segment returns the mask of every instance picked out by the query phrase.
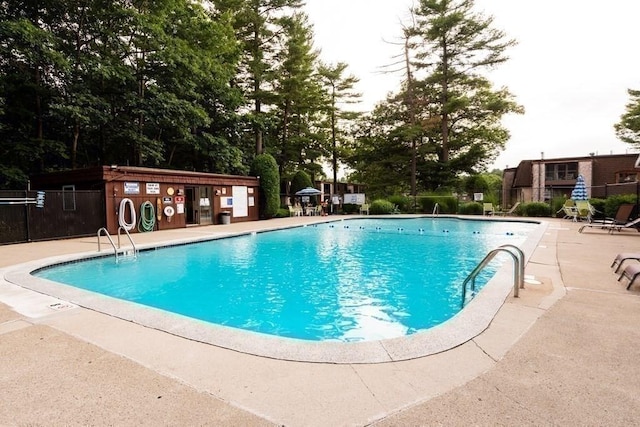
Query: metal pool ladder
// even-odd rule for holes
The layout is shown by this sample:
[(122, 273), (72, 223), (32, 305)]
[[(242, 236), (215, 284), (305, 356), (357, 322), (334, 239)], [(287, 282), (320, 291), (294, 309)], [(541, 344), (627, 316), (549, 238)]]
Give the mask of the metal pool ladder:
[(433, 211), (432, 214), (434, 216), (438, 216), (440, 212), (440, 208), (438, 203), (436, 202), (434, 205)]
[(471, 293), (475, 292), (475, 279), (482, 269), (498, 254), (502, 252), (508, 253), (512, 258), (514, 262), (513, 274), (514, 278), (514, 296), (515, 298), (519, 297), (519, 289), (524, 289), (524, 271), (525, 257), (523, 251), (515, 245), (509, 244), (505, 244), (489, 252), (479, 264), (475, 268), (464, 281), (462, 287), (462, 300), (461, 305), (464, 309), (466, 302), (467, 284), (471, 281)]
[[(101, 250), (101, 240), (100, 238), (103, 233), (108, 239), (114, 251), (116, 262), (119, 262), (119, 257), (122, 256), (137, 259), (138, 250), (133, 240), (128, 231), (124, 227), (120, 226), (118, 229), (118, 243), (117, 248), (111, 236), (105, 227), (100, 228), (97, 233), (98, 243), (98, 252), (102, 251)], [(122, 249), (120, 235), (121, 237), (121, 231), (124, 231), (128, 238), (131, 244), (132, 249), (130, 248)]]

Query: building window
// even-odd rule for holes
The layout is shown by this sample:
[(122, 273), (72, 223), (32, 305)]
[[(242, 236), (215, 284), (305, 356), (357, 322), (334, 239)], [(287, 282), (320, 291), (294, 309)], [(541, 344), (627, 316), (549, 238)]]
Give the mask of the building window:
[(545, 164), (545, 177), (546, 181), (554, 181), (573, 180), (577, 179), (578, 173), (578, 162), (572, 162), (568, 163), (563, 163)]
[(75, 185), (62, 185), (62, 191), (63, 211), (76, 211)]
[(638, 173), (636, 172), (620, 172), (616, 174), (616, 183), (627, 183), (638, 182)]

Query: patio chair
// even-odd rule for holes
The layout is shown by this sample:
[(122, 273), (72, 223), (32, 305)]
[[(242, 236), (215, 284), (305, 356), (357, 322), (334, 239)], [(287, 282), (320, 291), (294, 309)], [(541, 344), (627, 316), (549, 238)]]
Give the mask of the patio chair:
[(586, 200), (576, 200), (577, 219), (582, 220), (582, 219), (591, 222), (593, 216), (596, 212), (595, 208)]
[(362, 216), (364, 214), (369, 215), (369, 205), (367, 204), (362, 204), (359, 211)]
[(621, 204), (618, 209), (614, 218), (606, 218), (600, 221), (593, 221), (580, 227), (579, 231), (581, 234), (585, 228), (595, 228), (606, 229), (611, 233), (614, 231), (620, 231), (624, 228), (638, 228), (640, 225), (640, 217), (630, 221), (633, 214), (635, 207), (633, 204)]
[(303, 214), (302, 209), (299, 207), (293, 207), (290, 205), (288, 205), (290, 216), (302, 216)]
[(628, 278), (629, 282), (626, 288), (628, 291), (640, 274), (640, 263), (633, 263), (627, 265), (618, 279), (619, 283), (623, 278)]
[(575, 203), (572, 199), (567, 199), (563, 205), (562, 208), (557, 211), (556, 214), (562, 212), (564, 213), (563, 219), (570, 219), (575, 222), (577, 221), (578, 217), (578, 212)]
[(520, 202), (516, 202), (508, 211), (498, 211), (494, 212), (494, 215), (507, 216), (512, 215), (520, 204)]
[(614, 271), (614, 273), (619, 273), (619, 272), (622, 267), (624, 262), (628, 260), (635, 260), (640, 261), (640, 253), (636, 252), (637, 253), (632, 253), (626, 252), (628, 253), (622, 253), (618, 254), (611, 265), (611, 268), (617, 267)]
[(483, 203), (483, 215), (493, 215), (495, 211), (494, 207), (492, 203)]

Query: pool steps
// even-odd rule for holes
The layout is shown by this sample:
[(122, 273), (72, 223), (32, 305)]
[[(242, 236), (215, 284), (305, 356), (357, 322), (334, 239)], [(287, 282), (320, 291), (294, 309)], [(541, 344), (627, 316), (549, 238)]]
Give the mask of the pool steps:
[(482, 269), (498, 254), (502, 252), (508, 253), (512, 258), (514, 262), (514, 267), (513, 271), (514, 277), (514, 297), (519, 298), (519, 289), (524, 289), (524, 272), (525, 256), (523, 251), (515, 245), (509, 244), (505, 244), (489, 252), (464, 281), (462, 287), (462, 300), (461, 305), (463, 309), (467, 301), (466, 300), (467, 284), (471, 281), (471, 289), (472, 293), (475, 292), (475, 279)]
[[(98, 252), (102, 251), (101, 250), (101, 240), (100, 238), (103, 233), (106, 236), (110, 243), (114, 251), (116, 263), (119, 262), (121, 256), (125, 258), (133, 259), (137, 259), (138, 250), (130, 234), (125, 227), (121, 226), (118, 229), (118, 243), (117, 248), (111, 236), (105, 227), (100, 228), (97, 232), (98, 248)], [(120, 236), (123, 230), (131, 244), (131, 248), (122, 248)]]

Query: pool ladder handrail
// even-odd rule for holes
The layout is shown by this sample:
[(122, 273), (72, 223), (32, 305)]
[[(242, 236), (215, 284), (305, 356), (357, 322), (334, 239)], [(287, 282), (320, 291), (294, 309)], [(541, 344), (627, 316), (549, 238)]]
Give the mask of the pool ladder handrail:
[(436, 202), (434, 205), (434, 207), (432, 213), (433, 216), (438, 216), (440, 211), (439, 203)]
[(515, 298), (519, 298), (519, 289), (524, 289), (524, 272), (525, 256), (522, 250), (516, 246), (511, 244), (505, 244), (489, 252), (479, 264), (475, 268), (464, 281), (462, 287), (462, 299), (461, 306), (464, 308), (466, 301), (467, 284), (471, 280), (471, 291), (475, 293), (475, 279), (482, 269), (499, 253), (504, 252), (508, 253), (512, 258), (514, 262), (513, 275), (514, 273), (514, 291), (513, 293)]
[(104, 227), (100, 228), (97, 233), (98, 243), (98, 252), (102, 251), (101, 250), (101, 239), (100, 239), (102, 232), (107, 237), (114, 251), (116, 262), (119, 262), (119, 257), (121, 250), (121, 231), (124, 231), (128, 238), (134, 251), (129, 252), (129, 251), (122, 250), (123, 255), (130, 253), (134, 257), (132, 258), (137, 260), (138, 250), (130, 234), (126, 228), (120, 226), (118, 229), (118, 243), (117, 248), (108, 230)]

